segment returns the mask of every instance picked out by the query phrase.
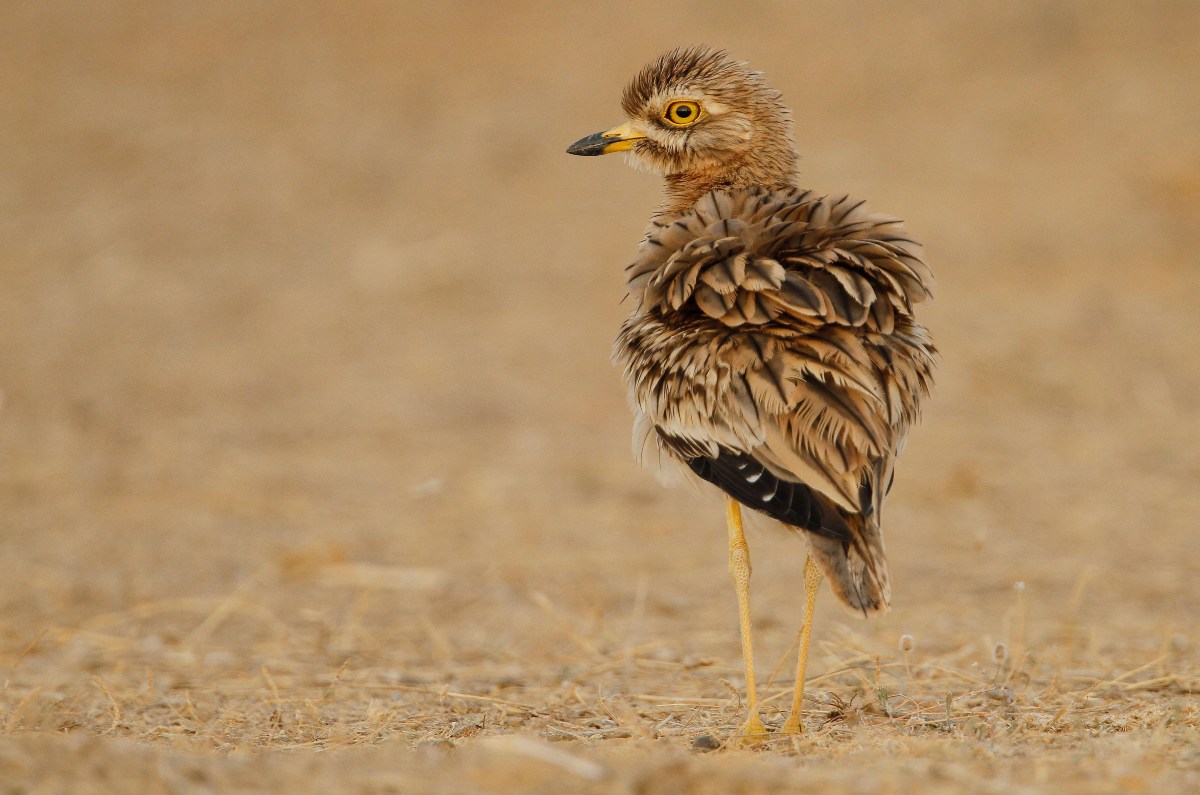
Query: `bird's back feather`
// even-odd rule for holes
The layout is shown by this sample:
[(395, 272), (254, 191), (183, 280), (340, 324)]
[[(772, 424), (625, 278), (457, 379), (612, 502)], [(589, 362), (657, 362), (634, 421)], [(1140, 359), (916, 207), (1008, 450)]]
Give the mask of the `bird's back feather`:
[(906, 236), (898, 220), (870, 213), (863, 203), (844, 197), (821, 197), (805, 190), (751, 188), (712, 191), (679, 217), (654, 222), (626, 276), (636, 305), (616, 341), (615, 356), (624, 366), (641, 428), (653, 427), (659, 451), (747, 505), (806, 532), (814, 554), (842, 602), (863, 613), (886, 609), (890, 597), (880, 526), (881, 500), (890, 482), (894, 460), (930, 386), (935, 351), (925, 331), (913, 318), (913, 305), (928, 298), (931, 277), (920, 256), (920, 247)]

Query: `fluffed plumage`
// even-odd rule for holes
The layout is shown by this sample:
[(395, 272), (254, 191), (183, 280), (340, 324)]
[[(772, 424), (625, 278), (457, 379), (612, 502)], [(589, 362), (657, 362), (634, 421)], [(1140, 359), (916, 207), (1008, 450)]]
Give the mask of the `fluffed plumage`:
[(898, 220), (870, 213), (863, 203), (845, 197), (825, 198), (800, 189), (750, 189), (709, 191), (691, 208), (668, 221), (658, 218), (627, 271), (629, 291), (636, 303), (617, 340), (614, 355), (624, 367), (642, 435), (637, 446), (676, 459), (747, 506), (804, 531), (835, 593), (847, 605), (864, 613), (886, 609), (891, 596), (880, 528), (881, 503), (891, 480), (893, 464), (932, 380), (933, 349), (925, 330), (913, 320), (913, 305), (928, 297), (929, 272)]

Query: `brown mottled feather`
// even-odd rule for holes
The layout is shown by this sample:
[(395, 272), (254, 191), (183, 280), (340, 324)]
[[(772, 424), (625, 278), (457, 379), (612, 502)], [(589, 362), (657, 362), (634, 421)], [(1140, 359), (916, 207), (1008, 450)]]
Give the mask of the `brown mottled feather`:
[[(789, 113), (761, 75), (718, 51), (694, 48), (668, 53), (639, 73), (626, 90), (622, 106), (645, 137), (630, 151), (633, 160), (665, 174), (666, 196), (626, 276), (634, 307), (615, 343), (615, 359), (624, 367), (636, 416), (635, 447), (643, 458), (680, 461), (699, 474), (742, 469), (750, 482), (765, 476), (801, 494), (809, 546), (842, 603), (864, 614), (888, 609), (891, 592), (879, 520), (895, 462), (931, 384), (935, 350), (913, 307), (929, 297), (931, 278), (919, 248), (896, 219), (872, 213), (863, 202), (843, 196), (824, 197), (797, 187)], [(683, 95), (715, 110), (683, 135), (657, 120), (666, 103)]]
[[(886, 608), (890, 596), (878, 518), (894, 460), (930, 384), (934, 353), (926, 333), (912, 318), (912, 305), (928, 297), (929, 272), (920, 259), (920, 248), (904, 235), (897, 220), (870, 213), (864, 204), (803, 191), (752, 189), (711, 192), (668, 225), (651, 232), (628, 271), (630, 295), (637, 301), (616, 342), (616, 357), (624, 366), (642, 428), (653, 427), (661, 450), (680, 459), (727, 450), (748, 455), (780, 477), (808, 485), (839, 510), (855, 539), (850, 545), (809, 533), (810, 542), (841, 601), (866, 612)], [(869, 481), (871, 504), (862, 504), (861, 484)]]

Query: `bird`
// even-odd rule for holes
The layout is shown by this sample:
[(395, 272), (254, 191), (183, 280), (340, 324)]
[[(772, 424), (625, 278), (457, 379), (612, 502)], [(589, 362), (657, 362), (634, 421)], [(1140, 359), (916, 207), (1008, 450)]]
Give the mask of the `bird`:
[(811, 629), (819, 585), (825, 579), (839, 602), (862, 618), (889, 610), (891, 590), (881, 526), (883, 501), (892, 484), (895, 463), (931, 389), (938, 353), (927, 330), (915, 317), (915, 306), (930, 298), (933, 278), (920, 247), (897, 218), (875, 213), (864, 202), (846, 195), (822, 195), (801, 186), (791, 112), (763, 74), (719, 49), (692, 45), (668, 51), (641, 69), (625, 87), (621, 100), (626, 122), (573, 143), (566, 152), (587, 157), (623, 151), (633, 166), (662, 175), (665, 192), (625, 273), (631, 310), (614, 343), (614, 360), (623, 370), (634, 415), (634, 450), (643, 463), (692, 475), (724, 492), (730, 571), (737, 599), (746, 688), (746, 719), (731, 739), (747, 745), (769, 738), (760, 713), (754, 669), (749, 589), (751, 566), (741, 507), (767, 515), (804, 537), (808, 552), (803, 569), (805, 600), (791, 710), (780, 733), (803, 734), (802, 708)]

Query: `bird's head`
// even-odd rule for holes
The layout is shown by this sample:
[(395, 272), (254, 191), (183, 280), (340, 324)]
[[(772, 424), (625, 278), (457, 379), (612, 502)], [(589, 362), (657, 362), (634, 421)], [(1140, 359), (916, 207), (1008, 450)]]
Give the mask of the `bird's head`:
[(641, 70), (626, 87), (621, 104), (629, 121), (611, 129), (585, 137), (566, 150), (573, 155), (598, 155), (627, 150), (634, 164), (675, 179), (721, 186), (747, 187), (753, 185), (779, 186), (793, 184), (798, 159), (793, 146), (790, 114), (777, 91), (768, 86), (762, 74), (749, 69), (746, 63), (730, 59), (723, 51), (702, 47), (672, 49)]

